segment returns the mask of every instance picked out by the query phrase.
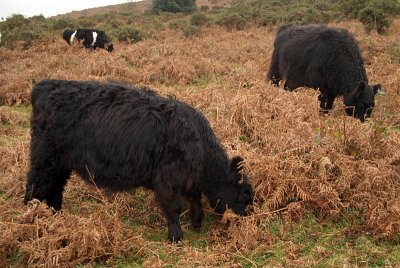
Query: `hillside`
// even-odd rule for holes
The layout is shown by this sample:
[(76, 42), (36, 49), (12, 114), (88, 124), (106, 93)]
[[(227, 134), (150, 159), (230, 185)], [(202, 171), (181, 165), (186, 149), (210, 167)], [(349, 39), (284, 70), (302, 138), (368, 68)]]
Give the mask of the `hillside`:
[(78, 11), (74, 11), (64, 14), (60, 14), (56, 16), (50, 17), (54, 19), (67, 18), (76, 19), (84, 16), (88, 17), (105, 14), (113, 12), (120, 13), (118, 12), (125, 13), (132, 13), (132, 14), (145, 12), (149, 8), (151, 4), (151, 0), (144, 0), (146, 1), (141, 1), (121, 4), (105, 6), (101, 7), (93, 8), (86, 9)]
[[(129, 13), (134, 14), (143, 13), (151, 7), (151, 0), (145, 0), (141, 1), (107, 6), (94, 8), (85, 9), (80, 11), (74, 11), (64, 14), (60, 14), (55, 16), (50, 17), (54, 19), (67, 18), (76, 19), (82, 17), (87, 17), (100, 15), (107, 14), (112, 12), (119, 13)], [(232, 0), (221, 0), (217, 1), (205, 0), (197, 0), (196, 2), (198, 7), (204, 6), (208, 6), (210, 9), (215, 6), (224, 7), (228, 7), (231, 1)]]

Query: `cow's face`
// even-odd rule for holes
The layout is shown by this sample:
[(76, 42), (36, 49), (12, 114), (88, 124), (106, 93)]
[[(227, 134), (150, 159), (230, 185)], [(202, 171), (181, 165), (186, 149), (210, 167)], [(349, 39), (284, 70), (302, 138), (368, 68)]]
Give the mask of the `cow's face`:
[(375, 104), (375, 96), (378, 91), (381, 87), (380, 84), (372, 86), (372, 87), (362, 80), (358, 85), (356, 89), (346, 98), (346, 106), (350, 106), (346, 108), (346, 112), (349, 116), (353, 116), (360, 119), (361, 122), (364, 122), (366, 118), (370, 117)]
[(247, 176), (241, 173), (242, 168), (241, 164), (243, 160), (241, 157), (236, 156), (231, 160), (230, 167), (230, 180), (228, 184), (222, 185), (218, 195), (217, 201), (214, 207), (217, 213), (222, 213), (228, 208), (233, 210), (237, 214), (242, 215), (246, 215), (246, 207), (253, 203), (253, 190), (251, 185)]
[(112, 52), (114, 50), (113, 45), (114, 44), (109, 43), (107, 44), (106, 45), (106, 49), (108, 52)]

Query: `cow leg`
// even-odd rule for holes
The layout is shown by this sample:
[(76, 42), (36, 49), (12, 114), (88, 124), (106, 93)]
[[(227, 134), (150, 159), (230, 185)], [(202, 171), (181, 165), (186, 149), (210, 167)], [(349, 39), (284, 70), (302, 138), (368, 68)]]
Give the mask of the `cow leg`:
[(50, 192), (45, 198), (47, 203), (49, 207), (52, 207), (57, 211), (61, 210), (63, 195), (64, 188), (69, 177), (71, 173), (71, 170), (62, 170), (64, 171), (60, 171), (55, 175), (56, 180)]
[(333, 104), (335, 99), (336, 98), (328, 95), (327, 97), (326, 108), (328, 110), (333, 108)]
[(49, 207), (52, 207), (56, 210), (60, 210), (62, 202), (62, 194), (68, 178), (70, 176), (71, 170), (65, 167), (65, 162), (57, 151), (53, 149), (53, 146), (47, 146), (33, 136), (32, 140), (31, 161), (31, 167), (28, 175), (28, 179), (24, 201), (25, 204), (34, 198), (38, 199), (41, 201), (45, 200)]
[(326, 105), (327, 97), (323, 94), (322, 93), (318, 96), (318, 100), (320, 101), (320, 108), (325, 111), (326, 109)]
[(87, 39), (84, 39), (83, 44), (85, 48), (90, 48), (91, 44)]
[(187, 195), (187, 199), (189, 200), (190, 204), (190, 217), (192, 225), (195, 230), (199, 230), (200, 229), (202, 224), (202, 220), (204, 219), (204, 214), (201, 203), (201, 191), (200, 191), (196, 189), (192, 189)]
[(335, 98), (335, 97), (321, 93), (318, 98), (318, 99), (320, 102), (320, 106), (324, 113), (328, 113), (330, 109), (332, 109)]
[(28, 174), (28, 180), (26, 188), (26, 192), (24, 202), (25, 204), (34, 198), (38, 199), (41, 201), (45, 200), (49, 207), (53, 207), (57, 211), (61, 209), (62, 200), (64, 187), (71, 172), (70, 170), (65, 169), (61, 169), (55, 166), (40, 166), (31, 168)]
[(267, 79), (273, 82), (271, 83), (276, 86), (279, 86), (279, 82), (283, 79), (281, 79), (281, 75), (279, 69), (279, 55), (277, 51), (278, 50), (274, 50), (271, 60), (270, 66), (269, 70), (267, 74)]
[(183, 236), (183, 231), (182, 231), (179, 219), (182, 208), (181, 207), (181, 191), (178, 189), (165, 187), (165, 184), (158, 184), (155, 188), (156, 195), (157, 199), (161, 206), (164, 212), (168, 222), (168, 239), (172, 242), (178, 242), (182, 240)]

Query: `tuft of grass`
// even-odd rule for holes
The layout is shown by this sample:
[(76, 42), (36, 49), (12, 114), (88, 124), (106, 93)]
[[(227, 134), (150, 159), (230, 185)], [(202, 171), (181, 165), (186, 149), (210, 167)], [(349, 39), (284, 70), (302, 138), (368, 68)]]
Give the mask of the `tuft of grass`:
[(206, 73), (203, 73), (198, 76), (198, 77), (193, 80), (191, 84), (194, 86), (202, 88), (204, 88), (212, 82), (212, 78), (210, 74)]
[(22, 266), (22, 253), (19, 251), (15, 251), (17, 252), (13, 252), (8, 258), (9, 262), (10, 262), (11, 266), (16, 267), (20, 266), (21, 264)]

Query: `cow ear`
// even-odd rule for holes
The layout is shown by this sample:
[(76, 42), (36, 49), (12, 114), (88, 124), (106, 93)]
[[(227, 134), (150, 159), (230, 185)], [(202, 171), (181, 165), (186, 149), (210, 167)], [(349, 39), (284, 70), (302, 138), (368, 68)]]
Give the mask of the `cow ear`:
[(374, 94), (375, 95), (379, 92), (383, 92), (381, 89), (381, 84), (377, 84), (372, 87)]
[(230, 165), (230, 170), (233, 172), (240, 173), (242, 171), (243, 167), (243, 163), (244, 159), (242, 157), (238, 156), (234, 156), (231, 160)]

